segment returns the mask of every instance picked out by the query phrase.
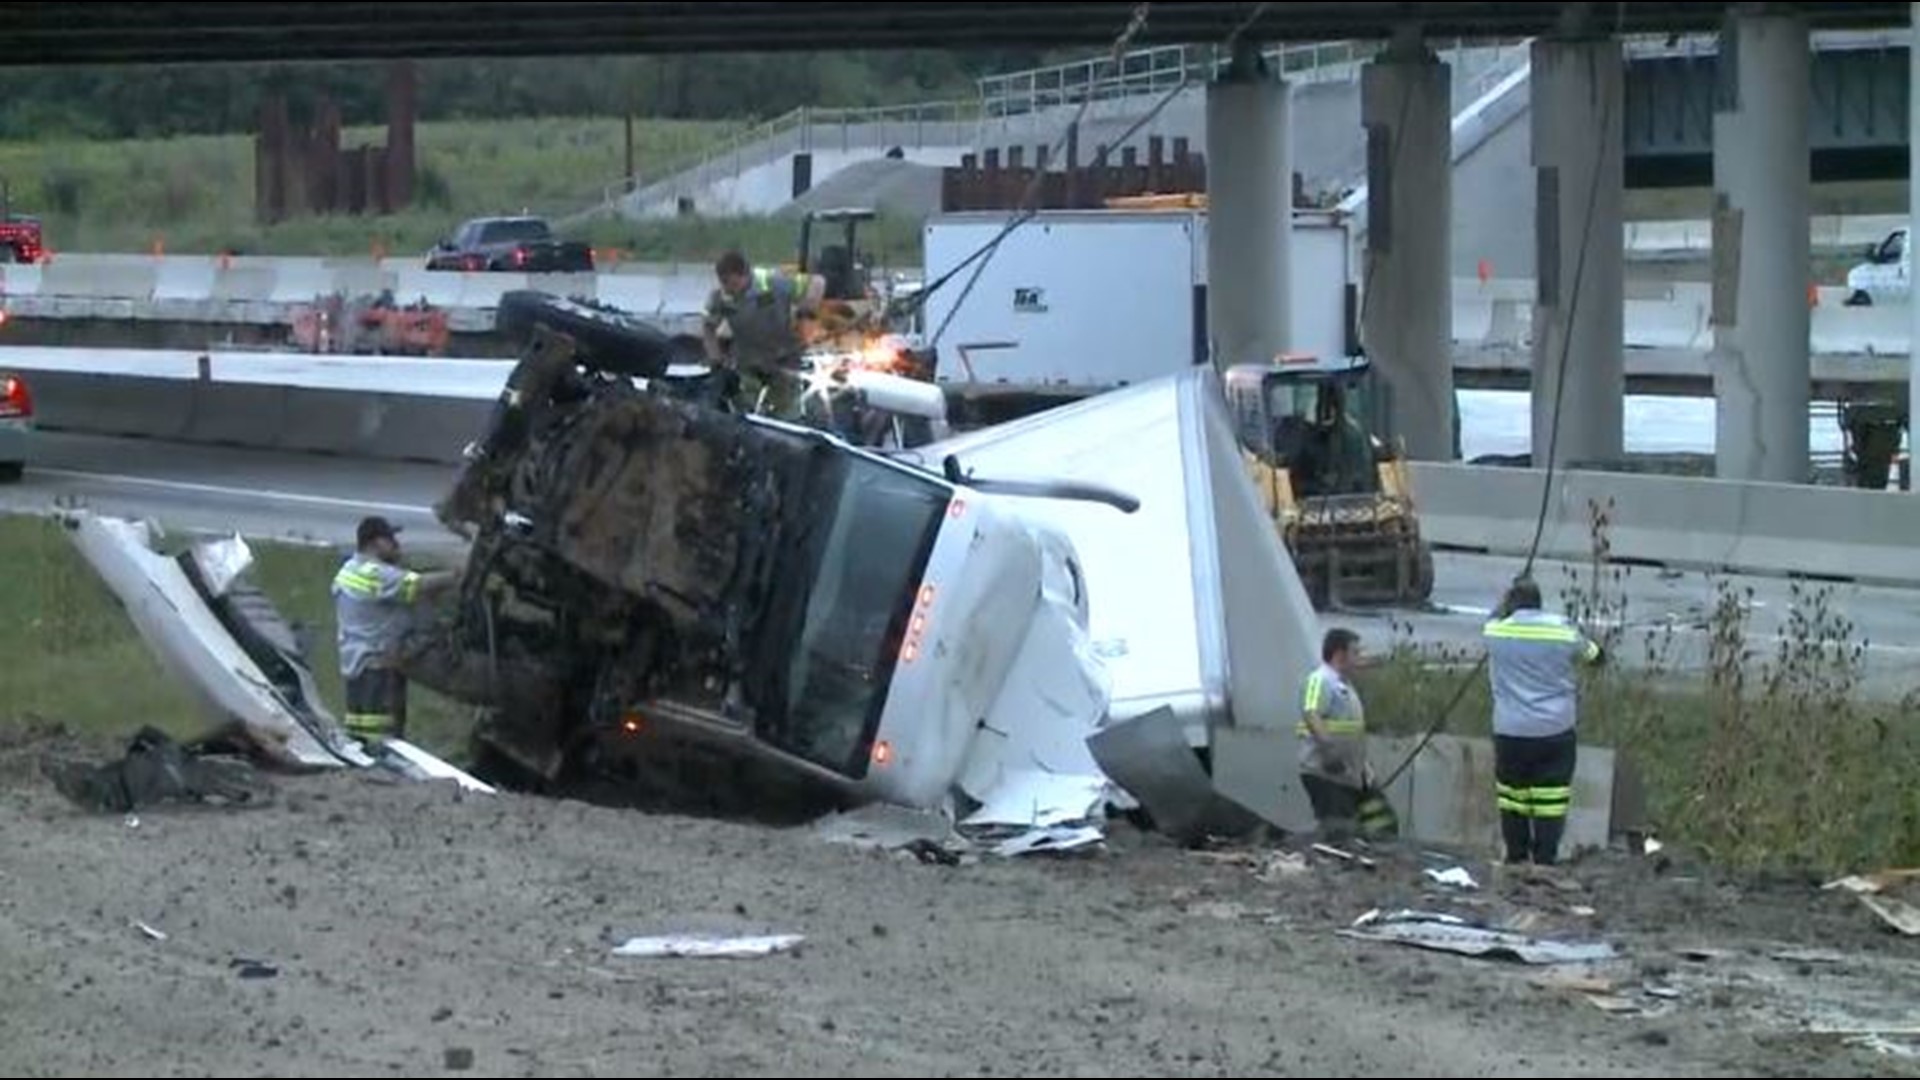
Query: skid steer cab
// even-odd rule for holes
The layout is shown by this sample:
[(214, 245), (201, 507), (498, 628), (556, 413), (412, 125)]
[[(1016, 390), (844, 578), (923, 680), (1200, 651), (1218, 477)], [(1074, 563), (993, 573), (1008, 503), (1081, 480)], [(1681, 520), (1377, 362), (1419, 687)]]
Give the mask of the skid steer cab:
[(1431, 596), (1434, 572), (1431, 549), (1422, 538), (1404, 456), (1376, 416), (1373, 369), (1365, 358), (1286, 354), (1270, 365), (1240, 365), (1229, 369), (1223, 381), (1249, 471), (1317, 609), (1339, 606), (1425, 606)]

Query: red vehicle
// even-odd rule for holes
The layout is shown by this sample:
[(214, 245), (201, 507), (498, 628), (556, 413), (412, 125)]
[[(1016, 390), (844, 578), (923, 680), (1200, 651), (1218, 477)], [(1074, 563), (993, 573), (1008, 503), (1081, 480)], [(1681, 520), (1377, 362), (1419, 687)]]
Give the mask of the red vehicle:
[(0, 264), (13, 263), (41, 263), (46, 258), (41, 221), (36, 217), (7, 213), (0, 220)]
[(34, 436), (34, 402), (26, 382), (16, 375), (0, 371), (0, 482), (18, 481), (22, 476)]

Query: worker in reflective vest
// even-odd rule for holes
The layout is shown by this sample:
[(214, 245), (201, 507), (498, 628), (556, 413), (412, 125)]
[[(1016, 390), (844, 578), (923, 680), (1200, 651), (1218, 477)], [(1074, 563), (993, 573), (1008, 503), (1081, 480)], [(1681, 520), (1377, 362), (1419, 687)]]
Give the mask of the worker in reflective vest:
[(1555, 864), (1572, 802), (1572, 785), (1576, 765), (1577, 665), (1601, 663), (1604, 650), (1564, 617), (1543, 611), (1540, 588), (1528, 577), (1515, 580), (1494, 619), (1484, 626), (1492, 702), (1497, 802), (1508, 864)]
[(399, 528), (379, 516), (364, 517), (357, 528), (356, 551), (338, 570), (330, 587), (335, 601), (340, 667), (346, 695), (346, 726), (352, 735), (370, 744), (405, 736), (407, 684), (396, 664), (398, 650), (411, 623), (411, 606), (427, 594), (451, 587), (459, 576), (447, 572), (423, 574), (400, 566)]
[[(719, 286), (710, 296), (703, 325), (706, 355), (711, 365), (732, 367), (741, 377), (739, 403), (746, 412), (757, 410), (780, 419), (797, 419), (801, 403), (803, 343), (796, 327), (796, 316), (816, 311), (824, 296), (825, 279), (815, 274), (792, 274), (751, 266), (739, 252), (729, 251), (716, 260), (715, 271)], [(731, 331), (731, 356), (722, 349), (718, 331), (723, 324)]]
[(1300, 776), (1322, 834), (1331, 839), (1343, 838), (1352, 833), (1363, 793), (1372, 780), (1366, 762), (1366, 730), (1363, 703), (1349, 680), (1359, 661), (1359, 636), (1349, 629), (1333, 628), (1324, 637), (1321, 651), (1322, 661), (1308, 676), (1302, 689), (1301, 716), (1298, 724)]

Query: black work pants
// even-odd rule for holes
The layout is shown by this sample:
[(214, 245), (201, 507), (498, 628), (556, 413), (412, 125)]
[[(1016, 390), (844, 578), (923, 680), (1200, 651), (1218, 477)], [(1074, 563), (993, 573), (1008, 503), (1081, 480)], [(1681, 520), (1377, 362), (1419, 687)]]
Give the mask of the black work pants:
[(1497, 797), (1508, 863), (1555, 864), (1572, 800), (1572, 784), (1577, 758), (1576, 735), (1571, 731), (1559, 735), (1534, 738), (1496, 735), (1494, 742)]
[(1342, 839), (1352, 834), (1359, 811), (1361, 792), (1358, 788), (1318, 775), (1302, 772), (1299, 777), (1309, 798), (1320, 831), (1327, 839)]

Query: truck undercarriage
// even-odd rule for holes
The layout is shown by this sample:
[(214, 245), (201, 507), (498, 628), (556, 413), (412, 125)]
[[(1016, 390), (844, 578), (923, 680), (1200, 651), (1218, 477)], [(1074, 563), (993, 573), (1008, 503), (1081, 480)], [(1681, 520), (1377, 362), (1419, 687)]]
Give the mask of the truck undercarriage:
[[(512, 765), (550, 784), (609, 772), (676, 803), (752, 789), (755, 810), (766, 810), (770, 784), (826, 795), (864, 772), (886, 672), (904, 631), (904, 609), (891, 600), (916, 577), (945, 504), (812, 431), (745, 419), (587, 364), (572, 338), (541, 329), (508, 384), (490, 427), (437, 512), (444, 524), (474, 541), (462, 588), (413, 633), (404, 664), (412, 678), (487, 711), (479, 758)], [(877, 556), (890, 565), (825, 597), (820, 579), (832, 545), (846, 542), (855, 512)], [(908, 513), (891, 521), (859, 500), (906, 485)]]

